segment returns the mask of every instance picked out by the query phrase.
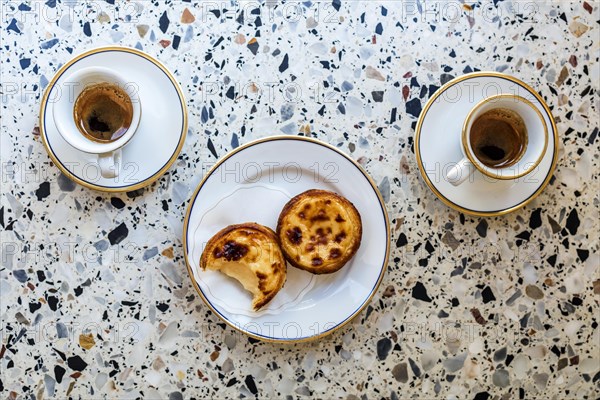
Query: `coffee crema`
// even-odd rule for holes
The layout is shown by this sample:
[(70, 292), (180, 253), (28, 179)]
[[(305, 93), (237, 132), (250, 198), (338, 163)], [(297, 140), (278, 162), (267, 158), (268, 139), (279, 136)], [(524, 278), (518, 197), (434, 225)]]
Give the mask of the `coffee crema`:
[(76, 99), (74, 107), (74, 120), (80, 132), (89, 139), (99, 142), (111, 142), (117, 140), (125, 134), (131, 125), (133, 117), (133, 107), (131, 99), (124, 89), (115, 84), (106, 82), (86, 86)]
[(504, 108), (497, 108), (485, 112), (476, 119), (471, 126), (470, 137), (470, 145), (473, 152), (480, 162), (489, 167), (494, 168), (504, 168), (515, 164), (523, 155), (527, 146), (527, 131), (525, 123), (520, 115), (514, 111)]

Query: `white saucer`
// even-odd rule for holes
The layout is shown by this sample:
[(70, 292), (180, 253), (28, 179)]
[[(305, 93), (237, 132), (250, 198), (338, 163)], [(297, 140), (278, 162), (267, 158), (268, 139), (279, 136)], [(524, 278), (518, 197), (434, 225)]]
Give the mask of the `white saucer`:
[[(556, 165), (558, 156), (558, 131), (550, 110), (540, 95), (525, 83), (508, 75), (492, 72), (476, 72), (461, 76), (443, 85), (428, 101), (419, 117), (415, 137), (415, 152), (419, 169), (426, 183), (442, 202), (455, 209), (468, 214), (480, 216), (494, 216), (506, 214), (524, 206), (540, 194), (550, 180)], [(461, 150), (461, 132), (464, 119), (473, 106), (482, 99), (499, 93), (509, 93), (519, 95), (529, 100), (539, 109), (551, 131), (546, 152), (539, 166), (531, 174), (515, 180), (505, 181), (491, 179), (476, 171), (469, 179), (459, 186), (454, 186), (445, 179), (448, 169), (464, 157)]]
[[(364, 308), (375, 293), (386, 270), (390, 247), (389, 223), (385, 206), (376, 185), (361, 167), (338, 149), (315, 139), (293, 136), (275, 136), (251, 142), (230, 152), (217, 162), (202, 181), (192, 197), (184, 222), (183, 244), (185, 258), (192, 283), (209, 308), (230, 326), (253, 337), (268, 341), (291, 342), (313, 339), (329, 334), (347, 323)], [(219, 230), (230, 224), (248, 222), (256, 222), (274, 229), (281, 209), (291, 197), (312, 188), (334, 191), (348, 198), (355, 206), (361, 215), (363, 230), (362, 242), (355, 256), (337, 273), (325, 275), (313, 275), (288, 265), (288, 280), (263, 313), (250, 313), (251, 296), (235, 281), (218, 272), (199, 270), (199, 263), (205, 243)]]
[[(47, 87), (40, 107), (40, 133), (44, 144), (52, 160), (65, 175), (74, 181), (89, 188), (109, 192), (118, 192), (135, 190), (150, 184), (162, 176), (176, 160), (183, 146), (187, 130), (187, 110), (185, 100), (179, 84), (165, 66), (147, 54), (136, 49), (124, 47), (101, 47), (86, 52), (74, 58), (61, 67)], [(91, 66), (100, 66), (114, 69), (127, 80), (137, 85), (142, 106), (142, 116), (138, 130), (132, 139), (122, 150), (122, 170), (117, 178), (103, 178), (100, 174), (96, 155), (82, 152), (69, 145), (62, 137), (55, 126), (52, 115), (52, 99), (64, 92), (66, 78), (73, 72)]]

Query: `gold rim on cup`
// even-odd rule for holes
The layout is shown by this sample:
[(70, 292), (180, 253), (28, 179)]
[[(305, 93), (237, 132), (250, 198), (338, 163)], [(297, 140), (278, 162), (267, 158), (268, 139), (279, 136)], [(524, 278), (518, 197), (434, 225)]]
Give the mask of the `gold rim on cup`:
[[(502, 180), (512, 180), (517, 179), (526, 175), (533, 171), (541, 162), (545, 154), (548, 143), (548, 132), (547, 125), (539, 109), (532, 103), (528, 100), (520, 96), (511, 94), (499, 94), (497, 95), (491, 96), (482, 100), (473, 107), (467, 116), (463, 125), (462, 134), (462, 145), (466, 156), (476, 169), (483, 174), (491, 178)], [(525, 104), (534, 110), (542, 123), (544, 130), (544, 144), (542, 152), (535, 162), (527, 169), (519, 174), (508, 176), (504, 176), (500, 174), (496, 174), (480, 166), (481, 162), (474, 157), (468, 145), (468, 127), (476, 111), (486, 104), (502, 98), (510, 98), (515, 99)], [(525, 153), (526, 149), (523, 153), (515, 163), (519, 161)]]

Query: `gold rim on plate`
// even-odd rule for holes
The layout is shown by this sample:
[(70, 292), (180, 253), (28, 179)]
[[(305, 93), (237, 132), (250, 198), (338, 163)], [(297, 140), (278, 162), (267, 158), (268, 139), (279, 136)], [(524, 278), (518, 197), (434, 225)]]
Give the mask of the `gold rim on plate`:
[[(211, 168), (203, 178), (191, 197), (186, 213), (183, 224), (183, 245), (184, 257), (189, 276), (195, 289), (209, 309), (228, 325), (237, 331), (259, 340), (267, 342), (282, 343), (297, 343), (315, 340), (331, 334), (337, 331), (353, 320), (369, 303), (379, 288), (388, 265), (390, 250), (390, 227), (388, 214), (385, 204), (376, 184), (363, 167), (347, 155), (335, 147), (322, 141), (313, 138), (297, 136), (276, 135), (255, 140), (240, 146), (221, 157)], [(282, 339), (262, 336), (255, 334), (243, 329), (230, 321), (215, 309), (204, 295), (194, 277), (190, 262), (188, 256), (188, 248), (187, 237), (189, 221), (191, 211), (198, 194), (208, 178), (212, 175), (215, 170), (232, 156), (249, 147), (262, 143), (277, 140), (291, 140), (304, 141), (323, 146), (337, 153), (352, 163), (367, 179), (378, 198), (384, 218), (386, 229), (386, 252), (377, 281), (369, 295), (359, 308), (337, 325), (331, 329), (316, 335), (305, 337), (298, 339)]]
[[(75, 57), (65, 64), (57, 71), (47, 87), (42, 98), (40, 106), (39, 124), (40, 134), (44, 146), (53, 163), (57, 166), (62, 173), (70, 179), (79, 184), (90, 189), (109, 193), (132, 191), (142, 188), (151, 184), (160, 178), (172, 165), (176, 160), (179, 155), (184, 144), (188, 126), (188, 115), (185, 97), (178, 82), (173, 75), (163, 64), (153, 57), (137, 49), (123, 46), (106, 46), (89, 50)], [(47, 140), (44, 125), (45, 116), (48, 97), (55, 84), (67, 69), (80, 60), (91, 55), (110, 51), (115, 51), (134, 54), (139, 56), (149, 61), (165, 73), (175, 88), (178, 94), (182, 108), (183, 120), (183, 125), (178, 144), (173, 154), (164, 166), (151, 176), (144, 180), (133, 185), (118, 187), (109, 187), (96, 185), (83, 180), (72, 173), (64, 167), (51, 148)]]
[[(544, 100), (531, 86), (518, 79), (506, 74), (495, 72), (472, 72), (453, 79), (440, 87), (426, 103), (418, 118), (414, 141), (416, 161), (421, 175), (427, 185), (430, 189), (445, 205), (456, 210), (470, 215), (487, 217), (504, 215), (523, 207), (532, 201), (545, 189), (552, 177), (558, 161), (558, 132), (554, 118), (548, 106)], [(433, 184), (425, 172), (422, 162), (420, 152), (420, 145), (419, 141), (422, 127), (425, 117), (429, 109), (439, 96), (450, 87), (465, 80), (478, 77), (492, 77), (506, 79), (519, 85), (525, 89), (537, 99), (546, 112), (551, 123), (554, 137), (553, 159), (549, 170), (545, 179), (537, 190), (531, 195), (520, 203), (508, 208), (496, 211), (488, 212), (471, 210), (463, 207), (447, 199)]]

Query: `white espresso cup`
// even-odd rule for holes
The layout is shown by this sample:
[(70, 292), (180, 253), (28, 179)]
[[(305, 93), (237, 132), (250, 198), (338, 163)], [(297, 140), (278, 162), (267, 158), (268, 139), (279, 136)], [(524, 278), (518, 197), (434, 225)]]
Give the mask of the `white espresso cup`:
[[(532, 172), (540, 163), (546, 151), (548, 143), (548, 129), (545, 121), (539, 109), (527, 99), (513, 94), (499, 94), (484, 99), (474, 106), (467, 116), (463, 125), (461, 139), (462, 145), (463, 159), (459, 160), (447, 173), (446, 180), (456, 186), (466, 181), (476, 170), (490, 178), (504, 180), (513, 180), (524, 176)], [(517, 159), (510, 165), (503, 167), (491, 167), (484, 164), (477, 156), (471, 146), (471, 136), (473, 124), (480, 115), (495, 109), (508, 109), (518, 114), (522, 119), (526, 127), (525, 142), (525, 149)]]
[[(133, 137), (139, 125), (141, 116), (141, 103), (135, 85), (127, 81), (113, 70), (101, 67), (88, 67), (75, 72), (66, 78), (62, 86), (61, 96), (56, 99), (53, 105), (53, 116), (55, 124), (60, 134), (70, 145), (79, 150), (87, 153), (96, 154), (101, 174), (103, 178), (114, 178), (118, 176), (122, 166), (121, 148), (127, 144)], [(88, 138), (80, 131), (74, 117), (74, 108), (77, 98), (87, 86), (104, 82), (117, 85), (127, 93), (131, 99), (133, 110), (131, 123), (124, 134), (116, 140), (108, 142), (95, 141)]]

